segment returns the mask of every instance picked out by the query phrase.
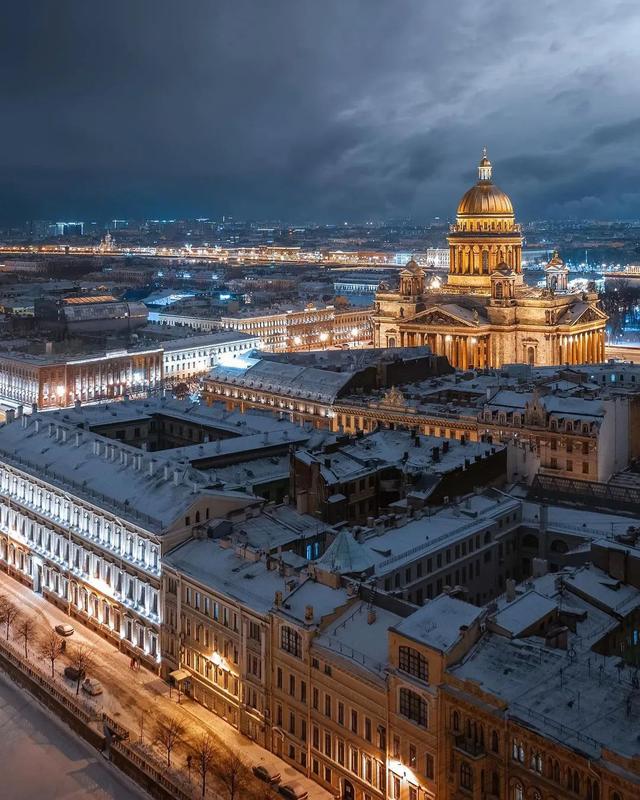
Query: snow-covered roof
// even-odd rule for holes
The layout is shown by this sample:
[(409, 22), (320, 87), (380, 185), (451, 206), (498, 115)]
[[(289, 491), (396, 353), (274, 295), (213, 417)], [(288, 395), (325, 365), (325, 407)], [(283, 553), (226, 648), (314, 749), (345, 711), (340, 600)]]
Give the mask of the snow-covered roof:
[(339, 372), (274, 361), (248, 359), (249, 366), (230, 366), (216, 365), (209, 374), (209, 380), (219, 380), (249, 389), (254, 388), (311, 400), (330, 402), (335, 399), (340, 391), (352, 378), (354, 373), (349, 371)]
[[(415, 439), (411, 432), (400, 430), (381, 430), (362, 437), (351, 439), (348, 443), (329, 453), (299, 453), (296, 457), (308, 463), (315, 461), (320, 462), (323, 479), (330, 485), (352, 480), (377, 468), (393, 465), (408, 473), (430, 473), (443, 474), (462, 466), (468, 461), (491, 455), (492, 446), (481, 442), (468, 442), (464, 445), (458, 441), (436, 437), (420, 435)], [(438, 461), (433, 459), (433, 448), (438, 448)]]
[(496, 625), (503, 631), (512, 636), (518, 636), (528, 631), (533, 627), (540, 623), (550, 614), (554, 613), (557, 609), (557, 603), (533, 590), (531, 590), (510, 602), (506, 602), (503, 606), (495, 615), (493, 619)]
[(484, 613), (483, 609), (447, 595), (443, 593), (394, 626), (394, 630), (403, 635), (416, 641), (443, 652), (449, 651), (460, 639), (462, 632), (474, 624)]
[(122, 443), (114, 441), (58, 420), (52, 413), (42, 413), (25, 417), (0, 427), (0, 459), (26, 472), (60, 487), (98, 506), (158, 532), (169, 526), (194, 504), (198, 496), (207, 495), (213, 499), (225, 497), (239, 507), (258, 501), (250, 495), (208, 489), (210, 481), (206, 475), (192, 468), (187, 459), (162, 458)]
[(282, 592), (285, 597), (288, 593), (286, 578), (280, 574), (279, 569), (268, 569), (265, 561), (246, 558), (232, 546), (210, 539), (191, 539), (173, 550), (163, 558), (166, 565), (186, 575), (206, 587), (235, 599), (263, 615), (274, 606), (276, 590)]
[(265, 552), (272, 552), (291, 543), (313, 538), (325, 531), (329, 530), (329, 526), (312, 516), (298, 513), (295, 508), (285, 504), (265, 509), (260, 514), (237, 523), (234, 532), (244, 542), (254, 549)]
[(336, 619), (314, 639), (314, 645), (327, 649), (335, 656), (345, 659), (349, 662), (349, 669), (361, 668), (379, 675), (383, 675), (388, 663), (388, 630), (403, 621), (401, 616), (380, 607), (370, 607), (368, 603), (359, 600)]
[(604, 657), (580, 648), (579, 637), (570, 636), (571, 657), (566, 650), (548, 648), (537, 638), (507, 638), (494, 633), (486, 633), (459, 665), (451, 669), (452, 674), (462, 680), (470, 680), (508, 704), (508, 715), (521, 721), (526, 726), (579, 751), (597, 757), (603, 746), (627, 756), (637, 755), (640, 750), (640, 699), (633, 689), (631, 670), (618, 671), (619, 657)]
[(366, 572), (372, 565), (371, 553), (349, 532), (343, 529), (337, 535), (335, 539), (320, 559), (316, 562), (319, 567), (327, 569), (332, 572), (340, 574), (350, 574)]
[(237, 343), (245, 345), (249, 342), (257, 342), (259, 337), (236, 331), (222, 331), (205, 335), (193, 336), (167, 340), (163, 345), (164, 352), (172, 352), (178, 350), (196, 349), (202, 347), (206, 347)]

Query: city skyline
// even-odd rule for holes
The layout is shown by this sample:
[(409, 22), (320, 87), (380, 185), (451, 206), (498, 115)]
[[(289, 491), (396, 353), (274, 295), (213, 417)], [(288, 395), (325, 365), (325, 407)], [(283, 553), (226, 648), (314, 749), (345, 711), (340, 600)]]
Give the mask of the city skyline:
[(198, 5), (187, 16), (168, 4), (156, 4), (153, 18), (143, 4), (100, 10), (69, 1), (53, 11), (42, 4), (40, 13), (17, 8), (9, 10), (1, 58), (6, 76), (1, 96), (8, 123), (3, 130), (0, 218), (7, 223), (40, 218), (219, 216), (329, 221), (410, 216), (421, 220), (452, 213), (456, 198), (472, 176), (476, 158), (485, 143), (496, 166), (496, 181), (512, 194), (520, 218), (637, 218), (640, 214), (634, 138), (640, 126), (636, 81), (638, 56), (633, 44), (640, 26), (639, 10), (624, 2), (609, 5), (604, 13), (597, 3), (566, 3), (561, 7), (515, 9), (498, 1), (478, 12), (463, 2), (452, 9), (409, 2), (400, 11), (377, 4), (343, 3), (332, 15), (308, 3), (261, 8), (242, 2), (231, 10)]

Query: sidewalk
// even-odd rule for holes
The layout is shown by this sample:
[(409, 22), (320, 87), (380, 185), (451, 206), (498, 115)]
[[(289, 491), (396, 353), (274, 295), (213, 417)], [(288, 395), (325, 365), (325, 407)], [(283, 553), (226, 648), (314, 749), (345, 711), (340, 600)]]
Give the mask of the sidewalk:
[[(139, 739), (140, 723), (143, 717), (143, 741), (149, 742), (154, 722), (158, 715), (181, 717), (188, 732), (188, 738), (195, 738), (202, 732), (210, 732), (236, 751), (250, 767), (262, 763), (281, 773), (283, 783), (293, 779), (303, 784), (309, 793), (309, 800), (330, 800), (333, 796), (274, 755), (239, 733), (222, 719), (191, 699), (182, 695), (181, 704), (177, 704), (177, 692), (170, 698), (168, 685), (158, 676), (142, 668), (137, 672), (130, 670), (130, 658), (116, 649), (96, 633), (84, 627), (80, 621), (72, 620), (63, 612), (4, 573), (0, 571), (0, 593), (10, 597), (24, 614), (33, 614), (36, 624), (43, 628), (50, 628), (61, 622), (74, 624), (75, 632), (67, 641), (71, 643), (85, 643), (95, 650), (95, 665), (90, 674), (101, 682), (105, 693), (97, 700), (97, 707), (105, 712), (131, 731), (131, 739)], [(175, 755), (176, 765), (185, 759), (177, 748)], [(56, 672), (62, 672), (63, 657), (56, 665)], [(33, 645), (31, 659), (38, 660)]]

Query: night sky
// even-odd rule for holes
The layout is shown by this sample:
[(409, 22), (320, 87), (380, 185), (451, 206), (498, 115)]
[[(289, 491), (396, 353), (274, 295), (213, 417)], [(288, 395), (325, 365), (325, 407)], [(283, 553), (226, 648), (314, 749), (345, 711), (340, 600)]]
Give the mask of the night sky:
[(458, 197), (473, 180), (482, 145), (488, 145), (496, 182), (511, 195), (519, 218), (640, 218), (640, 4), (635, 0), (563, 0), (559, 2), (499, 0), (162, 0), (23, 0), (3, 4), (0, 32), (0, 220), (192, 216), (331, 221), (380, 220), (407, 214), (418, 220), (453, 214)]

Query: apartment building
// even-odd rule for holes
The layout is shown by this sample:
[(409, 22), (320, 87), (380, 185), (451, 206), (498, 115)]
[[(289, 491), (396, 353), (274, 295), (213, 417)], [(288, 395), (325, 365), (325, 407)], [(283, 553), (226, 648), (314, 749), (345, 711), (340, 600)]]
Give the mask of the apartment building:
[(83, 429), (63, 417), (63, 411), (27, 415), (0, 427), (0, 567), (39, 594), (157, 671), (161, 660), (160, 635), (162, 616), (162, 555), (179, 541), (189, 538), (200, 520), (225, 517), (262, 502), (250, 495), (212, 490), (207, 477), (170, 454), (161, 457)]

